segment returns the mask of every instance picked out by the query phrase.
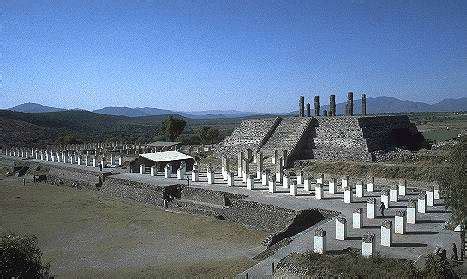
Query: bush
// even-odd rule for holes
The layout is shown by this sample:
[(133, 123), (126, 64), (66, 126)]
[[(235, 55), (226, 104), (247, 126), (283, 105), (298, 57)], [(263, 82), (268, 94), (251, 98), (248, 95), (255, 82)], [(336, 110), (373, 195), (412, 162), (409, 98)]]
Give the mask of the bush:
[(41, 260), (43, 254), (37, 246), (37, 238), (34, 236), (18, 236), (14, 234), (6, 234), (1, 236), (0, 245), (0, 278), (10, 278), (14, 277), (21, 278), (48, 278), (49, 264), (43, 264)]

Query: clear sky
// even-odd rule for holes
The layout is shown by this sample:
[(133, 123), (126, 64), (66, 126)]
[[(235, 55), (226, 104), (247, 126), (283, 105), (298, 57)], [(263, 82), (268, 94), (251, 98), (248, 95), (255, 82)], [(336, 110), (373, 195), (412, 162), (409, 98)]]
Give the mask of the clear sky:
[(463, 97), (467, 95), (467, 1), (356, 0), (352, 1), (184, 1), (128, 1), (24, 1), (4, 0), (0, 2), (1, 14), (1, 68), (0, 107), (5, 108), (26, 102), (35, 102), (56, 107), (94, 109), (106, 106), (146, 106), (187, 111), (214, 109), (231, 109), (260, 112), (281, 112), (297, 110), (299, 95), (305, 95), (310, 101), (315, 94), (327, 101), (330, 94), (337, 94), (337, 102), (345, 101), (346, 92), (366, 93), (368, 97), (387, 96), (431, 103), (446, 98)]

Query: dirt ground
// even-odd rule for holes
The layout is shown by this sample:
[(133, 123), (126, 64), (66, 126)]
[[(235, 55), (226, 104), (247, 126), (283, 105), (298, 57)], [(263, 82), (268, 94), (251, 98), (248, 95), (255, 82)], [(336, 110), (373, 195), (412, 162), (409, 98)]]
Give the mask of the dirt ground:
[(204, 277), (231, 277), (255, 263), (251, 258), (262, 250), (261, 241), (267, 236), (264, 232), (249, 230), (239, 225), (206, 217), (168, 212), (145, 205), (108, 197), (95, 192), (28, 182), (26, 186), (22, 186), (22, 179), (0, 177), (0, 233), (9, 231), (19, 234), (33, 234), (37, 236), (46, 261), (51, 261), (51, 274), (58, 278), (103, 278)]

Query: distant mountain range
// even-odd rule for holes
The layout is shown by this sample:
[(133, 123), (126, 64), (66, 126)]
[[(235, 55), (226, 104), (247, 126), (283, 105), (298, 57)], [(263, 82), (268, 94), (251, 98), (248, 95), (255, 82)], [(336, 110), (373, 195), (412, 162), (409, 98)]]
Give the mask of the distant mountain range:
[[(467, 111), (467, 97), (455, 99), (446, 99), (434, 104), (429, 104), (421, 102), (406, 101), (391, 97), (386, 97), (367, 98), (367, 111), (369, 114), (390, 113), (419, 112), (444, 112)], [(130, 107), (106, 107), (93, 111), (94, 113), (119, 116), (135, 117), (161, 115), (176, 114), (189, 118), (196, 119), (228, 118), (245, 117), (258, 114), (251, 112), (242, 112), (234, 110), (229, 110), (225, 111), (219, 110), (212, 110), (193, 112), (180, 112), (156, 108), (144, 107), (128, 108)], [(34, 103), (26, 103), (10, 108), (9, 110), (20, 112), (33, 113), (38, 113), (62, 111), (66, 109), (45, 106)], [(354, 100), (354, 110), (355, 114), (359, 114), (361, 110), (361, 100)], [(336, 106), (337, 114), (343, 114), (346, 103), (338, 103)], [(327, 104), (328, 100), (321, 100), (321, 111), (330, 109)], [(313, 111), (313, 105), (311, 102), (311, 108)]]

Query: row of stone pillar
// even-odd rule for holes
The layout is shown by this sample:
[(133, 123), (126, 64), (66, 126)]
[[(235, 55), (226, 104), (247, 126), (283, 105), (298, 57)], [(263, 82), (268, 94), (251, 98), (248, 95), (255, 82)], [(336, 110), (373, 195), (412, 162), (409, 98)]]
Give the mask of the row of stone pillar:
[[(305, 112), (305, 100), (304, 96), (300, 96), (299, 103), (299, 117), (311, 117), (311, 112), (310, 103), (306, 103), (306, 115)], [(349, 116), (354, 115), (354, 109), (353, 92), (348, 92), (347, 96), (347, 100), (345, 108), (344, 115)], [(325, 110), (323, 112), (323, 116), (336, 116), (336, 100), (335, 95), (330, 95), (329, 100), (329, 111)], [(321, 116), (320, 107), (320, 97), (315, 95), (314, 100), (314, 116)], [(361, 115), (367, 115), (367, 105), (366, 94), (362, 94), (361, 103)]]

